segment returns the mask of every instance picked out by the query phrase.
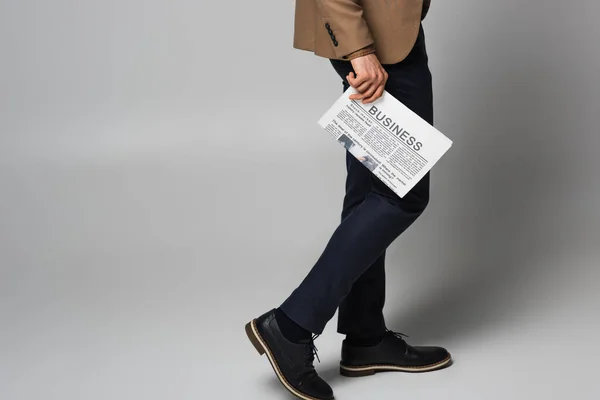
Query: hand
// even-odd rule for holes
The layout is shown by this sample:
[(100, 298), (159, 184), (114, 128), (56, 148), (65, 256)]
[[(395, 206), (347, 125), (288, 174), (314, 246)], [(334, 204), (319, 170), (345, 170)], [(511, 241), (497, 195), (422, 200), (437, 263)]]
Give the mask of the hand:
[(388, 77), (387, 73), (382, 66), (375, 53), (374, 53), (350, 60), (355, 73), (351, 71), (346, 78), (349, 84), (359, 92), (350, 96), (351, 100), (362, 100), (364, 104), (373, 102), (382, 96)]

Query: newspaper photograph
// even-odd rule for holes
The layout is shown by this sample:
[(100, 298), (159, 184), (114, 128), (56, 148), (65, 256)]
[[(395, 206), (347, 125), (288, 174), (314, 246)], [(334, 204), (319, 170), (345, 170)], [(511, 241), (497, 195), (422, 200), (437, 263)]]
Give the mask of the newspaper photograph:
[(350, 87), (319, 120), (318, 124), (377, 177), (400, 197), (404, 197), (442, 157), (452, 146), (453, 142), (386, 91), (379, 99), (372, 103), (364, 104), (360, 101), (348, 99), (350, 95), (357, 92), (355, 88)]

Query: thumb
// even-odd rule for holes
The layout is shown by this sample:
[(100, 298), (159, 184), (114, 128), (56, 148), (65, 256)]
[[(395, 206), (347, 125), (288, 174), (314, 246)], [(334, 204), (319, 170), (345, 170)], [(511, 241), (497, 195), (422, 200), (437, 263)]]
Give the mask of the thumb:
[(347, 81), (349, 82), (351, 86), (354, 86), (355, 80), (356, 80), (356, 76), (354, 72), (350, 72), (346, 77)]

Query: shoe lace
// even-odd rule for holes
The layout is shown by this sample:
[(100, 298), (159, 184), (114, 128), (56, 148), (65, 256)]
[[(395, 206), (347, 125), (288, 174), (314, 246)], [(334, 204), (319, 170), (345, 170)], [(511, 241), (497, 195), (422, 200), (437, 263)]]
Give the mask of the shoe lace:
[(387, 333), (394, 336), (402, 342), (404, 346), (404, 353), (406, 354), (410, 353), (411, 349), (411, 345), (410, 347), (403, 338), (405, 337), (409, 337), (409, 336), (400, 332), (396, 332), (389, 330), (387, 330)]
[(409, 336), (400, 332), (390, 331), (392, 330), (386, 329), (387, 333), (392, 335), (401, 340), (404, 341), (403, 337), (409, 337)]
[(308, 366), (312, 366), (313, 360), (314, 362), (315, 356), (318, 361), (320, 364), (320, 360), (318, 356), (318, 350), (314, 343), (315, 339), (317, 339), (320, 335), (318, 334), (314, 334), (316, 335), (313, 335), (306, 347), (306, 360), (305, 365)]

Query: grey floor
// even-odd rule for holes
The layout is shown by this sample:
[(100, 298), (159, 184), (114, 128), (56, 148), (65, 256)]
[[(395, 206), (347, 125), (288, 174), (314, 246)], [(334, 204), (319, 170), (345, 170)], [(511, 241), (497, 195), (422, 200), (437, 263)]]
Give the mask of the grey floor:
[[(35, 161), (5, 161), (2, 169), (0, 319), (0, 398), (13, 400), (62, 399), (290, 399), (275, 379), (265, 358), (259, 357), (244, 336), (243, 323), (279, 303), (308, 270), (336, 222), (340, 188), (321, 188), (326, 195), (321, 199), (311, 195), (324, 183), (318, 180), (298, 187), (296, 177), (317, 175), (319, 166), (288, 172), (291, 183), (283, 184), (277, 197), (282, 202), (293, 198), (316, 213), (314, 218), (293, 206), (275, 207), (263, 197), (277, 173), (268, 162), (256, 161), (257, 179), (243, 181), (240, 188), (217, 184), (197, 157), (186, 155), (186, 145), (170, 152), (163, 149), (163, 159), (151, 151), (126, 158), (90, 155), (83, 161), (67, 156)], [(461, 399), (597, 399), (600, 395), (598, 379), (598, 260), (596, 223), (580, 221), (576, 232), (588, 234), (565, 247), (555, 234), (531, 236), (524, 226), (510, 237), (499, 219), (493, 229), (485, 229), (492, 216), (460, 222), (436, 201), (421, 221), (390, 250), (387, 314), (390, 327), (410, 335), (410, 344), (440, 344), (450, 349), (456, 361), (449, 369), (425, 374), (383, 374), (361, 379), (341, 378), (337, 372), (340, 339), (332, 322), (317, 343), (321, 362), (316, 367), (334, 388), (338, 399), (435, 398)], [(236, 207), (241, 192), (255, 207), (247, 210)], [(342, 179), (343, 169), (332, 167), (325, 180)], [(239, 171), (222, 169), (220, 177), (234, 179)], [(445, 186), (438, 181), (436, 193), (443, 197)], [(495, 235), (504, 235), (506, 240), (487, 243)], [(431, 247), (417, 245), (427, 239)]]

